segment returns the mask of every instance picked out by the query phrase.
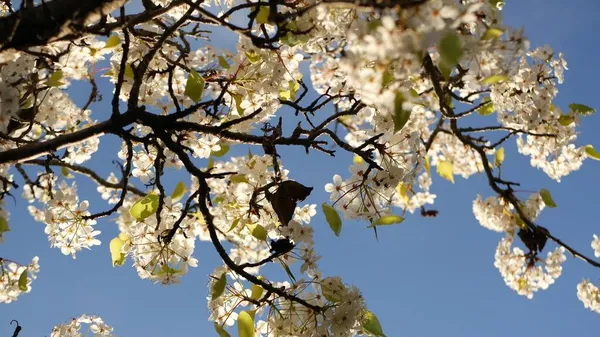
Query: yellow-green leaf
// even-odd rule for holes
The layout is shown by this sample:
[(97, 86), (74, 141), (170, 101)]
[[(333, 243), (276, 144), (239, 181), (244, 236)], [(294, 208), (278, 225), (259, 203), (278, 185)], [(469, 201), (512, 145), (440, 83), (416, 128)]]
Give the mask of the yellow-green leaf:
[(254, 227), (252, 230), (252, 236), (261, 241), (266, 241), (267, 237), (267, 233), (265, 229), (262, 225), (258, 224), (254, 226)]
[(386, 69), (388, 70), (385, 70), (382, 76), (382, 88), (386, 88), (389, 84), (395, 80), (395, 78), (393, 73), (390, 69)]
[(28, 279), (27, 278), (27, 269), (25, 269), (21, 274), (18, 280), (18, 286), (21, 291), (26, 291), (28, 290), (27, 283)]
[(246, 51), (245, 54), (248, 60), (251, 64), (255, 64), (261, 61), (261, 55), (253, 51)]
[(505, 158), (505, 152), (503, 147), (502, 147), (498, 149), (495, 154), (494, 164), (496, 167), (500, 167), (502, 164)]
[(0, 234), (1, 234), (5, 232), (9, 232), (10, 230), (8, 223), (5, 217), (1, 216), (0, 217)]
[(218, 56), (218, 62), (219, 66), (223, 68), (224, 69), (229, 69), (230, 67), (229, 63), (228, 62), (224, 56)]
[(212, 284), (211, 293), (211, 299), (214, 300), (221, 296), (223, 294), (226, 287), (226, 274), (225, 272), (221, 274), (221, 276)]
[(214, 324), (213, 322), (214, 327), (216, 331), (219, 336), (220, 337), (231, 337), (229, 333), (220, 325), (215, 322)]
[(540, 192), (541, 197), (543, 201), (549, 208), (553, 208), (558, 207), (552, 198), (552, 197), (550, 193), (547, 189), (542, 189)]
[(355, 154), (353, 158), (353, 163), (357, 165), (360, 165), (364, 163), (364, 159), (360, 156)]
[(119, 45), (120, 45), (120, 40), (119, 36), (115, 35), (112, 35), (107, 39), (106, 44), (104, 47), (106, 49), (114, 48), (115, 47)]
[(46, 85), (50, 87), (58, 87), (64, 85), (64, 83), (60, 80), (64, 77), (63, 76), (62, 70), (58, 70), (50, 75), (46, 81)]
[(234, 100), (236, 105), (236, 109), (238, 113), (239, 116), (244, 116), (244, 111), (245, 109), (241, 107), (241, 104), (243, 100), (243, 96), (239, 94), (235, 94), (237, 95), (233, 95)]
[(256, 22), (259, 24), (265, 24), (269, 22), (269, 19), (270, 11), (268, 6), (259, 6), (258, 12), (256, 16)]
[(255, 284), (252, 284), (251, 289), (251, 295), (250, 297), (255, 300), (256, 300), (260, 299), (264, 291), (265, 290), (261, 287)]
[(576, 113), (583, 115), (590, 115), (594, 113), (595, 111), (596, 110), (588, 106), (581, 104), (580, 104), (573, 103), (569, 105), (570, 110)]
[(429, 157), (425, 157), (425, 168), (429, 176), (431, 176), (430, 163)]
[(112, 266), (121, 266), (125, 263), (126, 254), (122, 252), (122, 248), (126, 241), (121, 238), (121, 236), (114, 238), (110, 241), (109, 248), (111, 254)]
[(367, 335), (378, 337), (386, 337), (383, 331), (380, 323), (376, 315), (371, 312), (366, 310), (364, 314), (362, 324), (362, 328)]
[(130, 213), (136, 220), (141, 221), (150, 216), (154, 214), (158, 209), (159, 200), (159, 196), (154, 194), (150, 194), (136, 202), (130, 209)]
[(487, 116), (493, 113), (494, 111), (494, 107), (493, 103), (488, 99), (490, 98), (487, 98), (483, 101), (488, 103), (486, 103), (486, 104), (477, 109), (479, 115), (486, 116)]
[(403, 217), (395, 215), (389, 215), (381, 217), (373, 222), (372, 223), (368, 228), (371, 228), (376, 226), (389, 225), (397, 224), (401, 223), (404, 219)]
[(236, 174), (231, 176), (230, 177), (230, 181), (234, 183), (248, 183), (248, 179), (247, 179), (246, 175), (242, 174)]
[(490, 85), (499, 83), (500, 82), (508, 80), (508, 77), (504, 75), (491, 75), (482, 80), (482, 83)]
[(438, 45), (438, 49), (440, 56), (441, 62), (451, 67), (455, 66), (460, 60), (463, 54), (462, 44), (460, 38), (456, 32), (452, 31), (447, 34), (441, 38)]
[(342, 226), (342, 221), (337, 211), (331, 206), (326, 203), (322, 203), (322, 209), (324, 213), (326, 220), (330, 227), (332, 229), (336, 236), (339, 236), (341, 232)]
[(504, 33), (503, 30), (496, 28), (490, 28), (486, 30), (482, 37), (482, 40), (487, 40), (499, 38)]
[(134, 72), (132, 67), (131, 64), (126, 64), (124, 75), (127, 78), (134, 79)]
[(180, 181), (176, 186), (176, 187), (172, 193), (171, 196), (172, 201), (175, 202), (179, 200), (184, 196), (188, 189), (183, 181)]
[(195, 102), (199, 102), (202, 98), (205, 85), (205, 81), (203, 78), (196, 70), (192, 69), (189, 74), (186, 83), (184, 94)]
[(568, 115), (561, 115), (558, 120), (559, 124), (563, 125), (564, 126), (568, 126), (574, 122), (575, 120), (574, 116)]
[(407, 194), (409, 185), (402, 182), (401, 182), (397, 185), (396, 190), (402, 199), (407, 205), (409, 201), (409, 198)]
[(211, 155), (215, 157), (221, 157), (225, 155), (229, 150), (229, 146), (226, 144), (220, 144), (220, 150), (211, 152)]
[(436, 168), (437, 173), (443, 178), (453, 183), (454, 183), (453, 172), (453, 163), (449, 161), (443, 161), (439, 162)]
[(238, 315), (238, 336), (241, 337), (254, 337), (255, 335), (254, 324), (253, 319), (249, 313), (245, 311), (241, 311)]
[(586, 145), (584, 150), (586, 155), (590, 158), (595, 160), (599, 160), (600, 162), (600, 153), (597, 152), (592, 145)]
[(392, 117), (394, 124), (394, 133), (398, 132), (405, 126), (409, 119), (411, 111), (403, 109), (403, 104), (405, 100), (403, 95), (397, 92), (394, 101), (394, 113)]

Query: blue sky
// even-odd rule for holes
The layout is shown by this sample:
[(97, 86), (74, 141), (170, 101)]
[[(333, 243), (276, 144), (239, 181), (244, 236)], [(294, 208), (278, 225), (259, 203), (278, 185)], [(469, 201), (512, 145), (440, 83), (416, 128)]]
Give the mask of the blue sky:
[[(492, 195), (482, 176), (477, 176), (467, 180), (457, 177), (455, 186), (435, 176), (433, 190), (438, 196), (435, 208), (441, 212), (438, 218), (408, 217), (402, 225), (382, 229), (377, 243), (366, 224), (347, 222), (339, 239), (335, 237), (319, 213), (314, 220), (316, 247), (322, 258), (319, 265), (326, 275), (338, 275), (361, 289), (370, 309), (377, 314), (388, 336), (597, 336), (600, 326), (600, 317), (584, 308), (576, 296), (576, 285), (585, 276), (600, 285), (600, 271), (568, 256), (562, 276), (548, 290), (536, 294), (532, 301), (519, 296), (507, 287), (493, 265), (495, 248), (501, 236), (480, 227), (472, 215), (471, 204), (477, 194)], [(108, 242), (118, 232), (113, 222), (102, 220), (97, 226), (102, 232), (102, 246), (83, 252), (74, 260), (49, 247), (42, 224), (35, 222), (26, 211), (26, 203), (18, 197), (16, 205), (7, 200), (11, 215), (11, 232), (6, 235), (6, 243), (0, 246), (0, 256), (28, 262), (34, 255), (40, 256), (41, 270), (31, 293), (22, 296), (14, 303), (0, 305), (0, 336), (9, 336), (13, 329), (7, 322), (17, 318), (23, 327), (22, 337), (48, 336), (53, 325), (84, 313), (101, 315), (119, 336), (215, 336), (206, 308), (207, 276), (220, 262), (210, 243), (198, 244), (195, 255), (199, 260), (199, 267), (191, 270), (180, 285), (165, 287), (138, 278), (132, 267), (111, 268)], [(600, 76), (600, 68), (597, 64), (600, 2), (585, 0), (532, 0), (524, 1), (508, 0), (505, 9), (506, 22), (513, 26), (524, 26), (533, 46), (548, 44), (564, 53), (569, 67), (557, 101), (562, 108), (573, 102), (582, 103), (599, 108), (596, 81)], [(593, 254), (590, 245), (592, 233), (600, 233), (600, 225), (597, 216), (600, 163), (588, 160), (581, 169), (557, 184), (529, 165), (527, 159), (518, 155), (512, 145), (507, 150), (505, 177), (522, 182), (526, 190), (550, 189), (559, 208), (544, 210), (538, 222), (556, 235), (589, 255)], [(351, 157), (342, 155), (333, 159), (317, 154), (306, 157), (301, 149), (283, 152), (283, 164), (290, 169), (292, 178), (315, 187), (307, 202), (319, 204), (329, 199), (322, 186), (336, 173), (346, 174)], [(600, 122), (598, 115), (587, 117), (580, 131), (579, 144), (593, 144), (600, 149), (600, 137), (596, 136)], [(92, 185), (80, 180), (81, 199), (90, 199), (92, 205), (104, 205)], [(88, 164), (105, 172), (110, 169), (109, 159), (117, 158), (113, 153), (103, 153), (103, 158), (95, 158)], [(105, 100), (94, 108), (100, 112), (110, 103), (107, 94)], [(246, 153), (248, 147), (240, 146), (235, 152)], [(101, 148), (116, 140), (101, 140)]]

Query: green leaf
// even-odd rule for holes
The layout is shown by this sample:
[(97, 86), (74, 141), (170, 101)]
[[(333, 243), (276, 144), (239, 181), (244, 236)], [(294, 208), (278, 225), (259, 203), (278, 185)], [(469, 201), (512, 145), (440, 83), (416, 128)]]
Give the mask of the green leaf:
[(505, 158), (505, 152), (503, 147), (502, 147), (498, 149), (495, 154), (494, 164), (496, 167), (500, 167), (502, 164)]
[(130, 209), (130, 213), (136, 220), (141, 221), (150, 216), (154, 214), (158, 209), (159, 200), (159, 196), (154, 194), (150, 194), (135, 203)]
[(462, 45), (460, 38), (456, 32), (449, 32), (439, 40), (438, 49), (440, 56), (440, 67), (445, 77), (448, 77), (452, 68), (458, 64), (463, 54), (463, 50)]
[(236, 218), (232, 223), (232, 224), (228, 230), (228, 232), (229, 232), (235, 228), (237, 227), (240, 222), (240, 218)]
[(324, 213), (326, 220), (330, 227), (332, 229), (336, 236), (339, 236), (341, 232), (342, 226), (342, 221), (337, 211), (331, 206), (326, 203), (322, 203), (322, 209)]
[(176, 187), (172, 193), (171, 196), (172, 201), (175, 202), (179, 200), (184, 196), (188, 189), (183, 181), (180, 181), (176, 186)]
[(394, 133), (398, 132), (405, 126), (408, 121), (410, 117), (411, 111), (407, 110), (404, 110), (402, 106), (405, 100), (403, 95), (400, 93), (396, 93), (394, 100), (394, 113), (392, 117), (394, 124)]
[(50, 75), (46, 81), (46, 85), (50, 87), (58, 87), (64, 85), (64, 83), (60, 80), (64, 77), (63, 76), (62, 70), (58, 70)]
[(27, 278), (27, 269), (25, 269), (21, 274), (18, 280), (18, 286), (21, 291), (26, 291), (28, 290), (27, 283), (28, 279)]
[(25, 110), (30, 108), (33, 107), (34, 102), (34, 98), (33, 95), (29, 95), (25, 101), (20, 105), (20, 109)]
[(261, 287), (255, 284), (252, 284), (251, 289), (251, 299), (257, 300), (260, 299), (264, 291), (265, 290)]
[(443, 178), (451, 182), (452, 183), (454, 183), (453, 172), (453, 166), (452, 162), (448, 161), (443, 161), (439, 162), (436, 168), (437, 173)]
[(377, 226), (388, 225), (398, 224), (402, 222), (403, 222), (404, 218), (400, 216), (394, 215), (389, 215), (381, 217), (370, 224), (372, 225), (367, 226), (370, 228)]
[(576, 113), (583, 115), (590, 115), (594, 113), (595, 111), (596, 110), (586, 105), (573, 103), (569, 105), (570, 110)]
[(256, 22), (259, 24), (265, 24), (269, 22), (269, 19), (270, 11), (268, 6), (259, 6), (257, 15), (256, 16)]
[(504, 33), (503, 30), (496, 28), (490, 28), (486, 30), (482, 37), (482, 40), (489, 40), (499, 38)]
[(214, 300), (221, 296), (223, 294), (226, 287), (227, 282), (226, 281), (226, 274), (225, 272), (221, 274), (221, 275), (217, 280), (217, 281), (212, 284), (211, 293), (211, 299)]
[(215, 329), (219, 336), (220, 337), (231, 337), (229, 333), (220, 325), (215, 322), (216, 323), (213, 323)]
[(547, 189), (542, 189), (540, 192), (540, 194), (544, 203), (550, 208), (553, 208), (558, 207), (552, 198), (552, 197), (550, 193)]
[(211, 155), (215, 157), (221, 157), (225, 155), (229, 150), (229, 145), (225, 144), (220, 144), (220, 150), (211, 152)]
[(253, 319), (249, 313), (245, 311), (241, 311), (238, 315), (238, 336), (241, 337), (254, 337), (255, 335), (254, 324)]
[(586, 155), (590, 158), (595, 160), (599, 160), (600, 162), (600, 153), (597, 152), (592, 145), (586, 145), (584, 150)]
[(508, 77), (504, 75), (491, 75), (482, 80), (482, 83), (490, 85), (499, 83), (500, 82), (508, 80)]
[(384, 88), (395, 80), (394, 74), (389, 70), (391, 69), (386, 69), (388, 70), (385, 70), (382, 76), (382, 88)]
[(247, 179), (246, 175), (242, 174), (236, 174), (231, 176), (230, 177), (230, 181), (234, 183), (248, 183), (248, 179)]
[(211, 156), (208, 158), (207, 169), (212, 169), (214, 166), (214, 158)]
[(66, 167), (61, 167), (61, 174), (66, 178), (73, 178), (73, 175), (71, 175), (69, 169)]
[(559, 124), (564, 126), (568, 126), (574, 122), (575, 120), (574, 116), (568, 115), (561, 115), (558, 120)]
[(244, 111), (245, 109), (241, 107), (241, 104), (243, 100), (243, 96), (239, 94), (235, 94), (237, 95), (233, 95), (234, 100), (236, 105), (236, 109), (239, 116), (244, 116)]
[(486, 104), (477, 109), (479, 115), (486, 116), (487, 116), (493, 113), (494, 111), (494, 107), (493, 103), (488, 99), (490, 98), (487, 98), (483, 101), (488, 103), (486, 103)]
[(371, 312), (366, 310), (364, 314), (362, 324), (362, 328), (368, 335), (372, 336), (381, 337), (385, 337), (380, 323), (376, 315)]
[(262, 58), (261, 55), (253, 51), (246, 51), (245, 54), (248, 60), (251, 64), (255, 64), (261, 61)]
[(7, 232), (11, 231), (10, 230), (8, 223), (8, 221), (2, 216), (0, 216), (0, 234)]
[(254, 226), (254, 227), (252, 230), (252, 236), (261, 241), (266, 241), (267, 237), (267, 233), (265, 229), (262, 225), (258, 224)]
[(131, 65), (132, 64), (126, 64), (125, 70), (124, 72), (124, 76), (127, 78), (133, 79), (135, 78), (133, 69)]
[(288, 89), (286, 90), (280, 90), (280, 98), (287, 100), (295, 101), (296, 99), (296, 94), (300, 86), (299, 82), (293, 80), (288, 82)]
[(205, 81), (202, 77), (196, 70), (192, 69), (189, 74), (186, 83), (184, 94), (195, 102), (199, 102), (202, 98), (205, 85)]
[(106, 49), (114, 48), (115, 47), (119, 45), (120, 45), (120, 40), (119, 36), (115, 35), (113, 35), (108, 38), (104, 47)]
[(221, 68), (225, 69), (229, 69), (230, 67), (229, 63), (228, 62), (224, 56), (218, 56), (218, 63)]
[(123, 240), (123, 238), (119, 236), (115, 238), (110, 241), (109, 248), (111, 255), (112, 265), (113, 267), (117, 266), (121, 266), (125, 263), (126, 254), (122, 252), (122, 248), (126, 241), (127, 240)]

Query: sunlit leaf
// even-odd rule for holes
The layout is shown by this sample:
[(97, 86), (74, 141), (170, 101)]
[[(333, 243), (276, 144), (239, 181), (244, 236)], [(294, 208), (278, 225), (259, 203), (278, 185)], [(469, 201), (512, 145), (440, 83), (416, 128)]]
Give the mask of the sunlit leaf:
[(402, 182), (401, 182), (397, 185), (396, 190), (402, 199), (407, 205), (409, 201), (409, 198), (407, 194), (409, 186), (410, 185)]
[(205, 85), (205, 81), (201, 75), (195, 70), (191, 69), (187, 79), (184, 94), (195, 102), (199, 102), (202, 98)]
[(494, 107), (493, 103), (488, 99), (490, 98), (486, 98), (483, 102), (487, 101), (487, 103), (479, 108), (477, 110), (478, 114), (483, 116), (487, 116), (493, 113), (494, 111)]
[(221, 296), (223, 294), (226, 287), (226, 274), (225, 272), (221, 274), (221, 276), (212, 284), (211, 293), (211, 299), (214, 300)]
[(8, 221), (2, 216), (0, 216), (0, 234), (11, 231), (10, 230), (10, 226), (9, 228)]
[(25, 269), (21, 274), (18, 280), (18, 286), (21, 291), (26, 291), (28, 290), (27, 281), (28, 281), (27, 274), (27, 269)]
[(247, 179), (246, 175), (242, 174), (236, 174), (231, 176), (230, 177), (230, 181), (233, 183), (248, 183), (248, 179)]
[(236, 218), (232, 223), (229, 229), (228, 228), (228, 232), (229, 232), (235, 228), (237, 227), (240, 222), (240, 218)]
[(254, 226), (254, 227), (252, 230), (252, 236), (261, 241), (266, 241), (267, 237), (267, 233), (265, 229), (262, 225), (258, 224)]
[(221, 157), (225, 155), (229, 150), (229, 145), (221, 143), (220, 146), (220, 150), (211, 152), (211, 155), (215, 157)]
[(450, 73), (452, 68), (457, 65), (461, 58), (463, 54), (463, 49), (461, 41), (459, 36), (456, 32), (452, 31), (443, 36), (440, 40), (438, 45), (438, 49), (440, 56), (440, 69), (446, 78), (448, 77)]
[(496, 167), (500, 167), (502, 164), (505, 158), (505, 152), (503, 147), (502, 147), (498, 149), (495, 154), (494, 164)]
[(561, 115), (558, 120), (559, 124), (563, 125), (564, 126), (568, 126), (574, 122), (575, 120), (574, 116), (568, 115)]
[(500, 82), (508, 80), (508, 77), (504, 75), (491, 75), (482, 80), (482, 83), (490, 85), (499, 83)]
[(154, 194), (150, 194), (136, 202), (130, 209), (130, 213), (136, 220), (141, 221), (150, 216), (156, 213), (158, 209), (159, 200), (159, 196)]
[(376, 315), (371, 312), (366, 310), (363, 317), (362, 324), (362, 328), (365, 333), (371, 336), (380, 337), (385, 337), (380, 323)]
[(401, 223), (404, 219), (403, 217), (395, 215), (387, 215), (377, 219), (368, 226), (368, 228), (371, 228), (376, 226), (380, 226), (397, 224)]
[(259, 6), (257, 15), (256, 16), (256, 22), (259, 24), (265, 24), (269, 22), (270, 11), (268, 6)]
[(353, 163), (357, 165), (360, 165), (364, 163), (364, 159), (360, 156), (355, 154), (353, 158)]
[(115, 266), (121, 266), (125, 263), (126, 254), (122, 252), (122, 248), (126, 241), (126, 240), (121, 239), (123, 238), (119, 236), (119, 237), (114, 238), (110, 241), (109, 248), (111, 256), (112, 264), (113, 268)]
[(430, 174), (431, 176), (430, 163), (429, 157), (425, 157), (425, 168), (429, 176)]
[(408, 121), (410, 117), (411, 111), (403, 109), (403, 104), (405, 100), (403, 95), (397, 92), (394, 101), (394, 113), (392, 117), (394, 124), (394, 133), (398, 132), (405, 126)]
[(241, 107), (241, 104), (243, 100), (243, 96), (239, 94), (235, 94), (237, 95), (233, 95), (234, 100), (236, 105), (236, 109), (239, 116), (244, 116), (244, 111), (245, 109)]
[(254, 324), (253, 319), (249, 313), (245, 311), (241, 311), (238, 315), (238, 321), (237, 319), (238, 329), (238, 336), (241, 337), (254, 337), (255, 335)]
[(395, 79), (393, 72), (389, 69), (385, 70), (382, 76), (382, 88), (386, 88), (389, 84), (393, 82)]
[(224, 56), (220, 55), (222, 56), (218, 56), (218, 63), (221, 68), (225, 69), (229, 69), (230, 67), (230, 65)]
[(57, 70), (57, 71), (51, 74), (46, 81), (46, 85), (50, 87), (58, 87), (64, 85), (64, 83), (60, 80), (64, 77), (63, 76), (62, 70)]
[(215, 322), (216, 323), (213, 323), (215, 330), (219, 336), (220, 337), (231, 337), (229, 333), (220, 325)]
[(134, 72), (132, 67), (131, 64), (126, 64), (125, 70), (124, 73), (124, 77), (132, 79), (134, 79)]
[(437, 173), (443, 178), (453, 183), (454, 183), (453, 172), (453, 163), (449, 161), (440, 161), (437, 166), (436, 169)]
[(499, 38), (504, 32), (503, 30), (496, 28), (490, 28), (486, 30), (482, 37), (482, 40), (487, 40)]
[(585, 153), (589, 158), (600, 161), (600, 153), (597, 152), (592, 145), (586, 145), (584, 149)]
[(583, 115), (590, 115), (594, 113), (595, 111), (596, 110), (586, 105), (574, 103), (569, 105), (570, 110), (578, 114)]
[(337, 211), (331, 206), (326, 203), (322, 203), (322, 209), (324, 213), (326, 220), (330, 227), (332, 229), (336, 236), (339, 236), (341, 232), (342, 226), (342, 221)]
[(119, 36), (115, 35), (113, 35), (108, 38), (104, 47), (106, 49), (114, 48), (115, 47), (119, 45), (120, 45), (120, 40)]
[(251, 51), (246, 51), (245, 54), (248, 60), (251, 64), (255, 64), (261, 61), (262, 58), (261, 55), (255, 52)]
[(554, 201), (550, 193), (547, 189), (542, 189), (540, 192), (541, 197), (543, 201), (549, 208), (553, 208), (557, 207), (557, 205)]
[(177, 184), (176, 187), (172, 193), (171, 196), (172, 201), (175, 202), (181, 199), (185, 194), (188, 190), (184, 182), (182, 181)]
[(251, 295), (250, 297), (255, 300), (256, 300), (260, 299), (264, 291), (265, 290), (261, 287), (255, 284), (252, 284), (251, 289)]

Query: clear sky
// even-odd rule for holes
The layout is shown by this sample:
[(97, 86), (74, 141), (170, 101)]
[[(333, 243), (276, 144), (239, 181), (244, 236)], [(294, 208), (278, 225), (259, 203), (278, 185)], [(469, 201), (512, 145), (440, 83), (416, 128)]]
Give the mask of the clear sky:
[[(377, 314), (388, 337), (403, 336), (459, 336), (463, 337), (522, 336), (597, 336), (600, 329), (600, 316), (585, 309), (576, 296), (576, 285), (584, 277), (600, 285), (600, 271), (569, 256), (561, 277), (548, 290), (537, 293), (532, 300), (519, 296), (505, 285), (493, 263), (495, 249), (501, 236), (479, 226), (472, 213), (472, 202), (478, 193), (487, 196), (492, 194), (480, 175), (467, 180), (457, 177), (455, 186), (435, 176), (433, 190), (438, 196), (435, 208), (440, 211), (439, 218), (427, 219), (417, 215), (408, 217), (401, 225), (381, 229), (378, 243), (364, 223), (346, 222), (340, 238), (335, 237), (319, 213), (314, 219), (316, 248), (322, 257), (320, 266), (325, 275), (338, 275), (361, 289), (371, 311)], [(169, 336), (190, 337), (215, 335), (206, 307), (208, 275), (220, 262), (210, 243), (197, 244), (195, 255), (199, 260), (199, 268), (191, 269), (180, 285), (164, 287), (139, 278), (129, 262), (122, 268), (111, 268), (108, 242), (118, 233), (115, 224), (105, 219), (98, 223), (103, 244), (89, 251), (80, 252), (74, 260), (49, 247), (43, 224), (35, 222), (26, 211), (27, 203), (18, 197), (15, 205), (9, 198), (7, 204), (11, 212), (11, 232), (6, 234), (6, 242), (0, 246), (0, 256), (26, 262), (36, 255), (40, 256), (41, 270), (33, 284), (31, 293), (23, 295), (14, 303), (0, 305), (0, 336), (10, 336), (14, 328), (7, 323), (15, 318), (23, 325), (22, 337), (49, 336), (52, 327), (82, 313), (99, 314), (121, 336), (142, 337)], [(558, 105), (565, 110), (569, 103), (577, 102), (600, 108), (597, 80), (600, 76), (598, 64), (600, 21), (600, 2), (589, 0), (506, 0), (505, 21), (512, 26), (524, 26), (533, 46), (548, 44), (564, 53), (569, 67), (564, 84), (559, 87)], [(589, 255), (594, 255), (590, 245), (593, 233), (600, 234), (600, 223), (598, 219), (600, 163), (588, 159), (582, 168), (557, 184), (529, 165), (528, 159), (517, 154), (513, 142), (507, 150), (504, 174), (507, 179), (521, 181), (525, 190), (550, 189), (559, 208), (544, 210), (538, 221), (556, 235)], [(335, 173), (346, 174), (350, 156), (341, 156), (331, 159), (318, 154), (308, 157), (300, 149), (283, 153), (283, 165), (291, 170), (291, 177), (315, 188), (307, 202), (318, 204), (329, 199), (323, 188)], [(580, 129), (579, 144), (592, 144), (600, 149), (600, 116), (587, 117)], [(106, 207), (91, 184), (79, 180), (80, 198), (87, 199), (99, 209)], [(87, 164), (105, 172), (114, 167), (110, 162), (117, 154), (110, 152), (103, 152)], [(105, 93), (105, 101), (94, 106), (96, 117), (107, 116), (109, 95)], [(242, 145), (232, 153), (246, 154), (248, 146)], [(101, 148), (115, 140), (101, 140)]]

